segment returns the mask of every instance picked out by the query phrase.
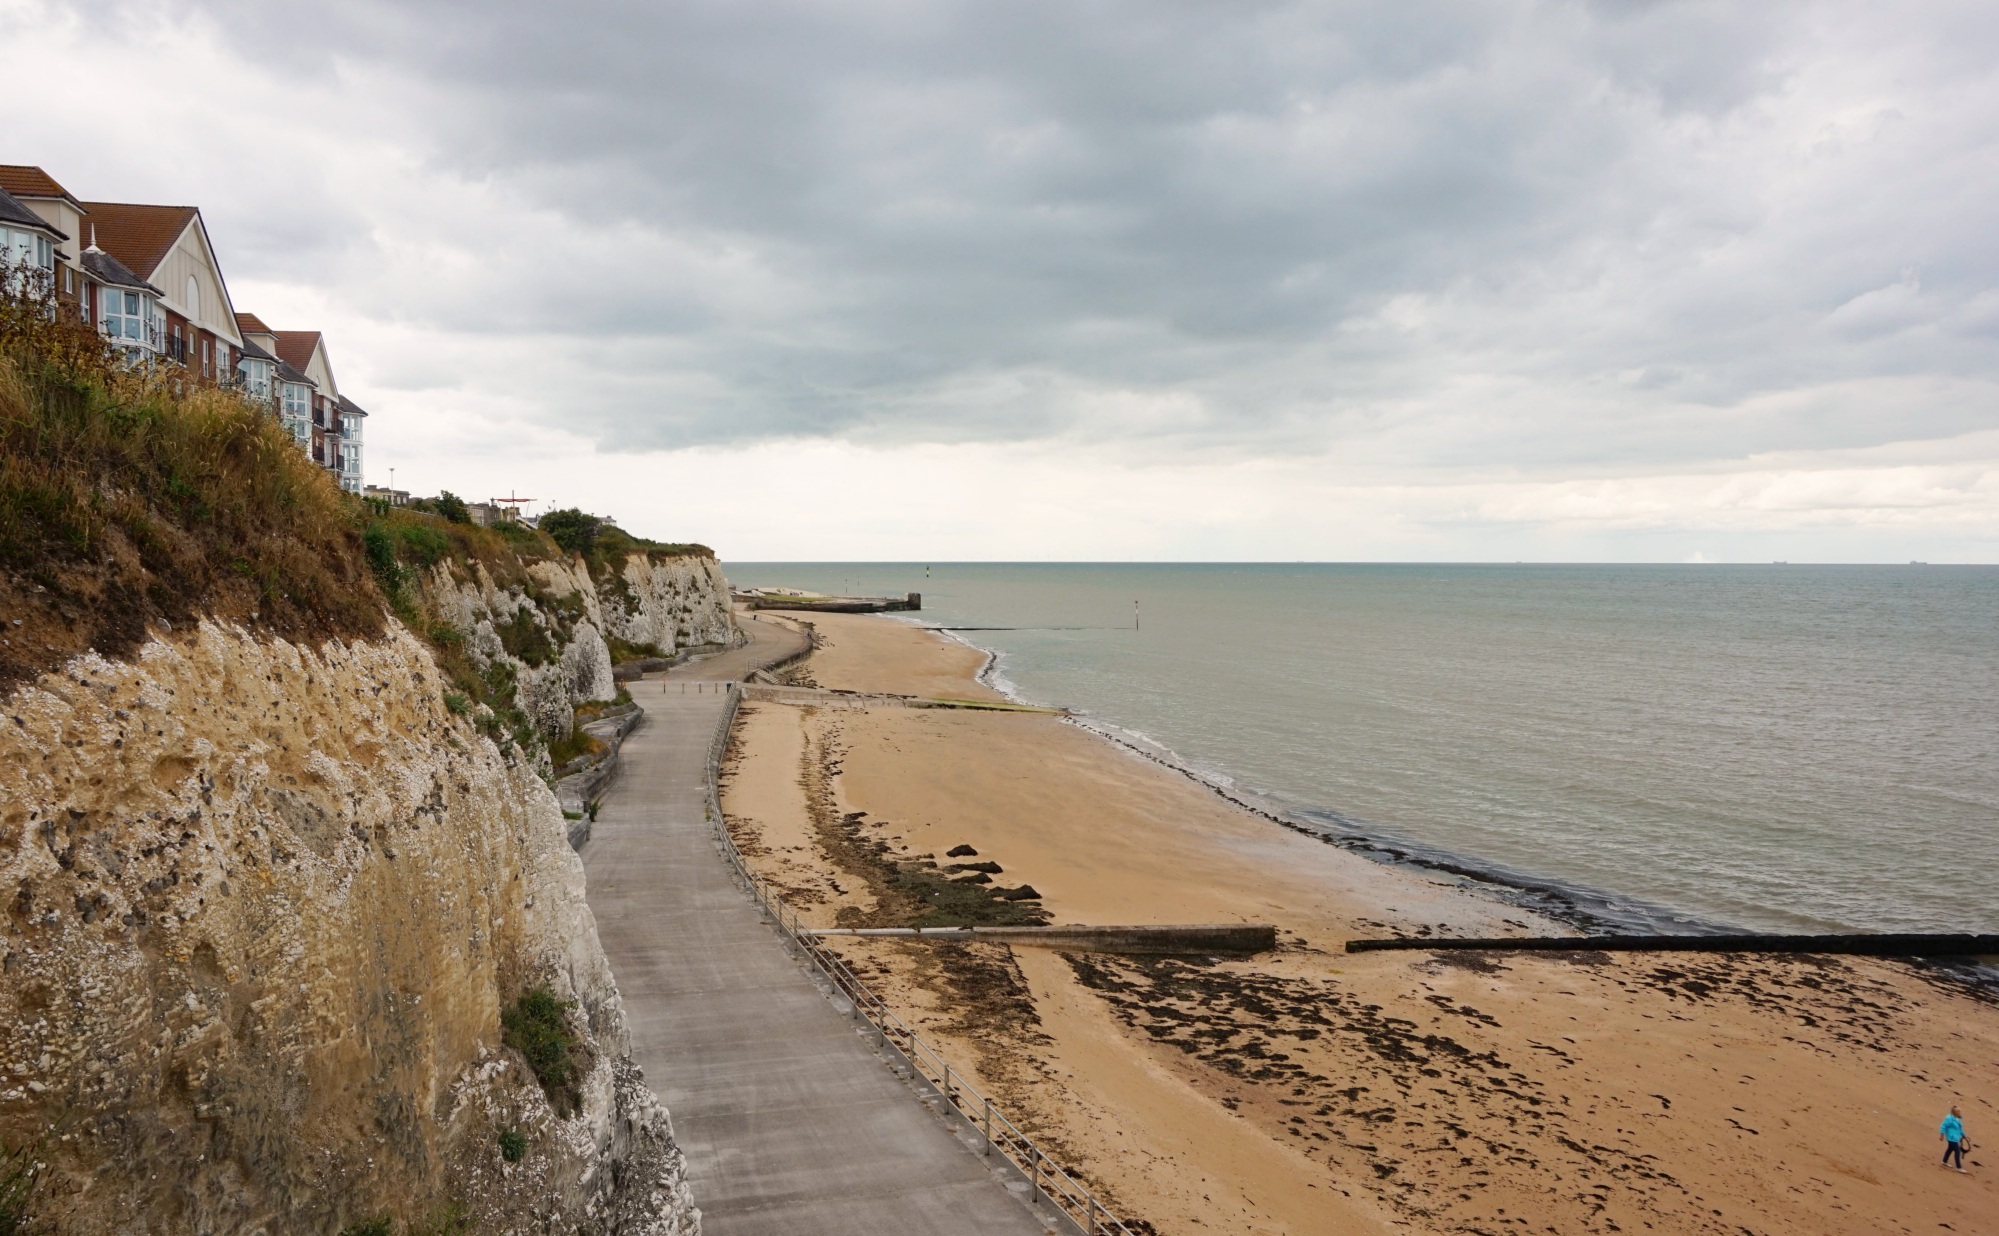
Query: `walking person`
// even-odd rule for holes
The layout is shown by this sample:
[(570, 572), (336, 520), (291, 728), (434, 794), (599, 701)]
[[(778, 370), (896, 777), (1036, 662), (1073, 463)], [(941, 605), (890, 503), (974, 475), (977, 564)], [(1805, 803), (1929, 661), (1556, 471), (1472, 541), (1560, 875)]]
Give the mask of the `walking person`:
[(1940, 1138), (1946, 1145), (1942, 1161), (1944, 1166), (1952, 1166), (1952, 1160), (1955, 1155), (1955, 1168), (1958, 1172), (1967, 1174), (1963, 1165), (1963, 1154), (1969, 1148), (1959, 1108), (1954, 1104), (1942, 1122), (1940, 1129)]

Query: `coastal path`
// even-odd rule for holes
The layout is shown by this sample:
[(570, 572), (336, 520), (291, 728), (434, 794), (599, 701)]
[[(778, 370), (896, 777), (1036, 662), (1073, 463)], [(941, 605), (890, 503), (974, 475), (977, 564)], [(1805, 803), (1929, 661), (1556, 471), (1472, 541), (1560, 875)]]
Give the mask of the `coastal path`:
[(635, 1059), (669, 1109), (707, 1236), (889, 1236), (972, 1233), (1042, 1236), (1050, 1229), (889, 1070), (791, 955), (735, 881), (714, 840), (706, 806), (705, 759), (729, 697), (715, 688), (801, 648), (804, 636), (775, 622), (744, 621), (753, 643), (627, 686), (647, 716), (621, 747), (621, 776), (605, 794), (592, 836), (582, 853), (600, 937), (623, 997)]

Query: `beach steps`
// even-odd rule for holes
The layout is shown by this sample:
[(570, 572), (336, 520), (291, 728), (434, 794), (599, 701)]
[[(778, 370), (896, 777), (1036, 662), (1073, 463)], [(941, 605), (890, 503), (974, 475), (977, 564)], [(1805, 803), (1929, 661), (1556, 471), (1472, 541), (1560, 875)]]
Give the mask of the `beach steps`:
[(1271, 924), (1198, 924), (1192, 925), (1102, 926), (1091, 925), (858, 928), (801, 929), (803, 933), (819, 938), (849, 937), (908, 938), (934, 942), (995, 942), (1076, 952), (1167, 955), (1248, 955), (1276, 948), (1276, 927)]
[(1348, 940), (1345, 947), (1348, 953), (1394, 950), (1449, 950), (1647, 952), (1652, 951), (1850, 955), (1889, 957), (1999, 956), (1999, 935), (1877, 933), (1873, 934), (1805, 935), (1749, 934), (1700, 936), (1622, 936), (1486, 938), (1408, 938)]

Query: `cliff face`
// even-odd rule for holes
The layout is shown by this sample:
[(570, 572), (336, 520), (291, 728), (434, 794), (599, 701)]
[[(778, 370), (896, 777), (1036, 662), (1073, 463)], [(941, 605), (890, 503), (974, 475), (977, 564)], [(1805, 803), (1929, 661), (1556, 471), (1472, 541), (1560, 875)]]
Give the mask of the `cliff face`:
[(608, 638), (648, 655), (669, 656), (693, 646), (727, 644), (735, 635), (726, 581), (713, 557), (633, 552), (600, 567), (596, 575), (583, 559), (534, 559), (519, 567), (513, 580), (503, 583), (483, 561), (455, 557), (438, 560), (423, 578), (422, 592), (441, 620), (463, 637), (465, 654), (484, 680), (512, 684), (512, 705), (545, 740), (560, 740), (572, 733), (574, 705), (616, 698)]
[(690, 556), (663, 558), (634, 553), (599, 591), (605, 595), (604, 626), (611, 635), (630, 645), (653, 645), (664, 655), (692, 646), (728, 643), (735, 634), (729, 608), (729, 590), (718, 563), (711, 557)]
[(498, 584), (483, 563), (446, 560), (433, 567), (425, 588), (444, 622), (463, 636), (466, 653), (480, 674), (491, 677), (495, 666), (502, 666), (513, 684), (513, 703), (544, 739), (558, 740), (571, 734), (575, 704), (614, 699), (616, 690), (595, 587), (586, 568), (572, 563), (542, 560), (528, 566), (525, 580), (507, 587)]
[(391, 1215), (394, 1232), (690, 1233), (698, 1227), (666, 1116), (629, 1059), (623, 1012), (548, 778), (552, 754), (576, 760), (575, 705), (616, 698), (610, 660), (728, 636), (726, 595), (707, 549), (637, 539), (579, 513), (554, 531), (453, 523), (446, 508), (393, 510), (344, 495), (262, 409), (164, 366), (134, 369), (87, 327), (0, 292), (0, 1232), (331, 1234)]
[[(85, 655), (11, 694), (0, 726), (0, 879), (6, 910), (0, 994), (0, 1129), (15, 1146), (53, 1124), (37, 1206), (66, 1232), (326, 1232), (386, 1212), (414, 1221), (459, 1204), (477, 1231), (692, 1232), (698, 1225), (666, 1118), (626, 1055), (626, 1026), (558, 809), (528, 750), (490, 739), (471, 713), (455, 714), (431, 650), (395, 623), (384, 638), (307, 648), (213, 622), (149, 640), (129, 663)], [(502, 1004), (542, 985), (567, 1002), (580, 1077), (555, 1103), (502, 1036)], [(594, 627), (547, 667), (568, 693), (602, 691), (610, 676)], [(474, 634), (507, 608), (481, 597)], [(524, 1139), (517, 1163), (502, 1155), (502, 1132)]]

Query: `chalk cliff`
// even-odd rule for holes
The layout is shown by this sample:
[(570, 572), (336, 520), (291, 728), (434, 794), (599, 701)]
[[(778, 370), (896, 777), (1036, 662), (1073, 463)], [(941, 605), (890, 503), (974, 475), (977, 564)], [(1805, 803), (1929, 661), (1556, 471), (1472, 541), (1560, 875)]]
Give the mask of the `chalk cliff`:
[[(42, 1205), (67, 1232), (328, 1232), (383, 1212), (418, 1220), (460, 1205), (475, 1231), (693, 1232), (698, 1225), (666, 1116), (627, 1057), (624, 1018), (555, 801), (527, 750), (487, 737), (471, 715), (454, 715), (432, 651), (397, 624), (383, 638), (309, 645), (259, 639), (235, 624), (209, 622), (148, 641), (129, 662), (85, 655), (11, 694), (0, 734), (0, 887), (7, 894), (0, 995), (0, 1110), (12, 1141), (54, 1124)], [(502, 1003), (537, 985), (570, 1002), (581, 1072), (574, 1096), (548, 1094), (502, 1038)], [(503, 1155), (501, 1133), (523, 1138), (518, 1162)]]
[(612, 657), (664, 655), (731, 636), (725, 588), (706, 548), (645, 541), (572, 511), (562, 533), (454, 522), (455, 501), (398, 511), (342, 493), (262, 407), (164, 366), (134, 367), (91, 328), (0, 290), (0, 1231), (26, 1233), (573, 1233), (691, 1236), (699, 1226), (667, 1115), (630, 1059), (623, 1011), (549, 780), (553, 759), (587, 756), (576, 707), (601, 713), (616, 696)]

